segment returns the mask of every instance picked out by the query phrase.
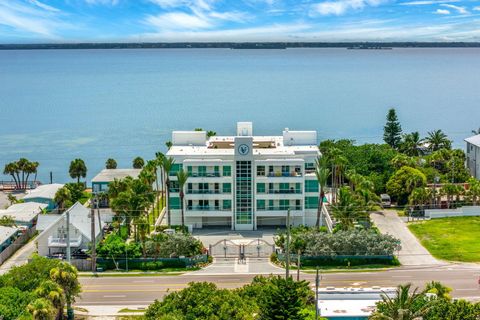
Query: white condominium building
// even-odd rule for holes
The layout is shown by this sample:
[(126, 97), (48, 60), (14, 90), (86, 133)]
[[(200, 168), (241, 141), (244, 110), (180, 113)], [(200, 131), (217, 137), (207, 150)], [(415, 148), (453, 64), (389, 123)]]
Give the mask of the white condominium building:
[(286, 128), (281, 136), (254, 136), (252, 122), (238, 122), (236, 136), (215, 136), (208, 138), (206, 131), (173, 131), (172, 136), (172, 146), (166, 155), (175, 159), (174, 169), (170, 172), (170, 207), (173, 224), (181, 224), (181, 205), (176, 174), (181, 168), (190, 174), (184, 189), (184, 204), (185, 224), (194, 228), (211, 227), (221, 227), (236, 230), (255, 230), (262, 227), (270, 227), (285, 226), (288, 208), (291, 214), (291, 225), (315, 225), (318, 203), (318, 185), (315, 174), (315, 160), (320, 154), (318, 147), (316, 131), (292, 131)]

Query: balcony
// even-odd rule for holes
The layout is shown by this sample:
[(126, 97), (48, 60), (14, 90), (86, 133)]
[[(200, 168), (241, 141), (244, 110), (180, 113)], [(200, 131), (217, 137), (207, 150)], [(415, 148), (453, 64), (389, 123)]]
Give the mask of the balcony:
[(187, 206), (187, 210), (190, 211), (231, 211), (231, 208), (224, 208), (220, 206), (202, 206), (198, 205), (196, 206)]
[(291, 211), (295, 211), (302, 210), (302, 206), (292, 206), (288, 207), (284, 206), (268, 206), (264, 208), (257, 208), (257, 211), (287, 211), (289, 208)]
[[(262, 193), (269, 194), (302, 194), (302, 191), (300, 190), (294, 190), (296, 189), (290, 190), (291, 189), (287, 190), (268, 190)], [(258, 192), (258, 194), (263, 194), (260, 192)]]
[(221, 176), (220, 172), (190, 172), (189, 175), (191, 177), (221, 177)]
[(270, 172), (265, 176), (270, 177), (300, 177), (302, 176), (301, 172), (297, 172), (293, 171), (294, 172)]
[[(66, 247), (67, 245), (67, 239), (64, 237), (55, 237), (51, 236), (49, 237), (48, 238), (48, 246), (51, 247)], [(71, 236), (70, 240), (70, 246), (73, 247), (77, 248), (81, 246), (82, 241), (82, 237), (81, 235), (76, 238)]]
[(220, 194), (223, 193), (219, 190), (187, 190), (186, 194)]

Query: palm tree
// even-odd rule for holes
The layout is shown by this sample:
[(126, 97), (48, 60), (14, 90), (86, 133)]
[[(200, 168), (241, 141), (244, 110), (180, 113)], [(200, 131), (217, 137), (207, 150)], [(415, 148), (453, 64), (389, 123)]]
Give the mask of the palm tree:
[(148, 217), (146, 220), (144, 216), (140, 216), (136, 218), (135, 223), (138, 227), (139, 234), (141, 243), (142, 243), (142, 254), (145, 259), (146, 257), (146, 242), (147, 236), (149, 232), (149, 228), (150, 224), (149, 225)]
[(75, 302), (75, 298), (79, 295), (81, 290), (80, 285), (78, 279), (78, 273), (76, 268), (70, 264), (65, 262), (61, 262), (57, 267), (50, 270), (50, 278), (62, 288), (63, 290), (67, 307), (67, 315), (69, 319), (73, 319), (73, 309), (71, 304)]
[[(164, 197), (165, 193), (165, 189), (164, 180), (165, 182), (164, 176), (163, 163), (165, 156), (162, 152), (158, 152), (154, 155), (156, 156), (155, 160), (157, 166), (160, 171), (160, 184), (162, 188), (161, 191), (161, 196)], [(159, 192), (158, 183), (158, 170), (155, 171), (155, 172), (157, 176), (157, 193)], [(159, 207), (160, 197), (157, 197), (157, 204)]]
[(323, 204), (323, 200), (325, 196), (324, 190), (326, 186), (327, 181), (330, 175), (330, 170), (326, 166), (326, 162), (320, 157), (316, 159), (316, 168), (315, 172), (318, 184), (319, 184), (319, 195), (318, 202), (317, 217), (316, 226), (318, 229), (323, 222), (322, 214)]
[(427, 293), (431, 293), (435, 294), (438, 298), (448, 300), (451, 300), (450, 293), (452, 289), (443, 285), (439, 282), (435, 281), (430, 281), (432, 282), (427, 283), (425, 290)]
[(218, 134), (214, 131), (209, 130), (208, 132), (207, 130), (206, 136), (207, 134), (207, 138), (209, 138), (217, 135)]
[(417, 288), (411, 291), (411, 284), (397, 286), (395, 298), (390, 298), (387, 294), (382, 294), (382, 301), (377, 304), (377, 309), (369, 319), (374, 320), (420, 320), (427, 314), (431, 307), (431, 302), (424, 302), (425, 296), (423, 292), (417, 292)]
[(480, 198), (480, 181), (472, 177), (468, 181), (469, 185), (469, 189), (466, 193), (466, 198), (467, 198), (469, 202), (471, 202), (473, 206), (477, 206), (477, 202)]
[(71, 178), (75, 179), (76, 178), (77, 179), (77, 183), (80, 183), (80, 177), (85, 178), (87, 173), (87, 168), (83, 160), (78, 158), (72, 161), (69, 168), (69, 173), (71, 177)]
[(332, 211), (334, 216), (341, 224), (342, 230), (349, 230), (353, 228), (358, 219), (365, 215), (361, 211), (359, 205), (349, 187), (343, 187), (339, 189), (339, 198), (337, 202), (332, 205)]
[(138, 169), (142, 169), (144, 167), (145, 163), (144, 159), (140, 157), (137, 157), (133, 159), (132, 164), (133, 168)]
[(37, 298), (29, 304), (28, 303), (27, 309), (29, 313), (31, 313), (34, 320), (53, 320), (55, 316), (55, 309), (53, 305), (48, 299), (42, 298)]
[(168, 150), (173, 146), (173, 143), (171, 141), (167, 141), (165, 144), (165, 146), (166, 146)]
[(108, 160), (107, 158), (105, 165), (106, 169), (116, 169), (117, 167), (117, 163), (115, 159), (111, 158), (109, 158)]
[(65, 302), (64, 292), (62, 288), (56, 283), (50, 280), (45, 280), (47, 281), (42, 282), (40, 286), (35, 290), (35, 293), (38, 297), (47, 299), (52, 303), (53, 307), (57, 309), (57, 314), (56, 319), (63, 319), (63, 313)]
[(178, 171), (177, 174), (177, 179), (179, 187), (180, 204), (181, 208), (181, 217), (182, 227), (186, 226), (185, 225), (184, 208), (184, 187), (187, 181), (189, 176), (188, 172), (183, 170)]
[(164, 173), (166, 178), (165, 179), (166, 200), (167, 216), (167, 225), (171, 225), (170, 201), (170, 177), (169, 179), (171, 169), (172, 169), (175, 162), (173, 158), (171, 157), (164, 157), (163, 160), (163, 165), (162, 165)]
[(20, 189), (20, 182), (18, 178), (19, 173), (20, 171), (18, 167), (17, 162), (10, 162), (12, 163), (7, 163), (4, 168), (3, 174), (7, 175), (11, 175), (15, 183), (16, 189)]
[(448, 138), (447, 136), (442, 130), (438, 129), (430, 132), (428, 132), (428, 136), (425, 139), (425, 143), (426, 141), (429, 145), (429, 149), (432, 151), (436, 151), (442, 149), (450, 149), (451, 147), (451, 142)]
[(413, 189), (409, 197), (409, 203), (414, 206), (422, 206), (422, 207), (431, 201), (432, 197), (432, 192), (430, 188), (418, 187), (414, 189)]
[(450, 205), (453, 200), (454, 196), (460, 195), (459, 194), (460, 192), (459, 187), (453, 184), (449, 183), (443, 185), (440, 191), (443, 196), (444, 194), (447, 198), (447, 208), (450, 208)]
[(56, 193), (55, 192), (54, 200), (57, 205), (58, 205), (59, 211), (61, 213), (63, 213), (65, 209), (67, 203), (71, 202), (72, 196), (72, 195), (69, 189), (65, 186), (59, 189), (58, 189)]
[(420, 138), (420, 136), (419, 132), (413, 132), (409, 134), (405, 134), (403, 137), (403, 140), (400, 145), (400, 151), (405, 154), (409, 156), (420, 156), (422, 152), (421, 152), (424, 140)]

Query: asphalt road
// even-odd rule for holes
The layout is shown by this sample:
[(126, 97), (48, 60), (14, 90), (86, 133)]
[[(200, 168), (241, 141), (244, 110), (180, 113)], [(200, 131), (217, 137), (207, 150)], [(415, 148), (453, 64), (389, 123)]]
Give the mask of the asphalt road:
[[(191, 281), (206, 281), (213, 282), (222, 288), (236, 288), (248, 283), (256, 275), (246, 274), (216, 275), (197, 275), (188, 273), (179, 276), (129, 277), (80, 277), (83, 291), (81, 298), (77, 300), (76, 306), (118, 305), (148, 305), (156, 299), (160, 299), (169, 292), (182, 289)], [(391, 287), (404, 283), (411, 283), (422, 288), (427, 281), (437, 280), (454, 289), (453, 293), (454, 297), (480, 300), (480, 286), (478, 282), (480, 275), (480, 265), (449, 265), (447, 266), (423, 267), (404, 267), (394, 270), (374, 272), (327, 273), (322, 275), (321, 286), (350, 287), (367, 287), (374, 286)], [(314, 283), (315, 274), (302, 274), (301, 278)]]

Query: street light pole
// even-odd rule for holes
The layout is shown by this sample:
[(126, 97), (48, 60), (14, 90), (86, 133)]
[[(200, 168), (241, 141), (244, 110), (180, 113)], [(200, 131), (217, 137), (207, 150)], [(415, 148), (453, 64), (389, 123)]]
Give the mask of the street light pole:
[(91, 199), (91, 254), (92, 268), (92, 272), (96, 272), (96, 250), (95, 229), (95, 209), (96, 197), (94, 194)]

